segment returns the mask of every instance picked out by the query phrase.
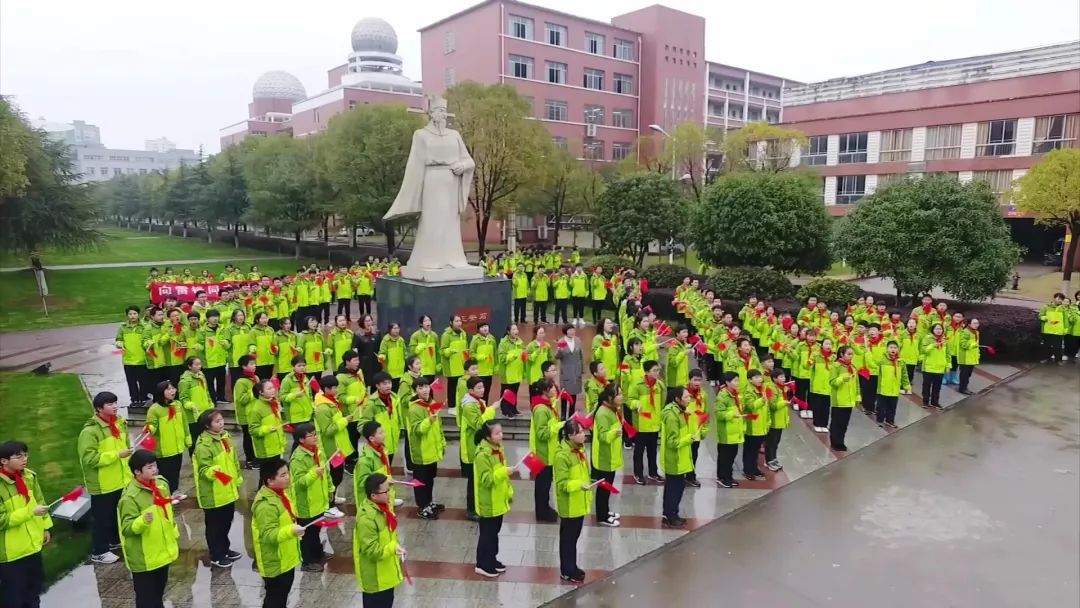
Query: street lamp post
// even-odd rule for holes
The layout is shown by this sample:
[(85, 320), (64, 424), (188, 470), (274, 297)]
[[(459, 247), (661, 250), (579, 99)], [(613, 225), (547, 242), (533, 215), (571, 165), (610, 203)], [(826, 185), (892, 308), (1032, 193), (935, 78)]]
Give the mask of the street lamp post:
[[(670, 134), (658, 124), (650, 124), (649, 129), (660, 133), (670, 140), (671, 138)], [(672, 148), (672, 158), (671, 177), (674, 181), (676, 178), (676, 161), (675, 163), (676, 152), (673, 143)]]

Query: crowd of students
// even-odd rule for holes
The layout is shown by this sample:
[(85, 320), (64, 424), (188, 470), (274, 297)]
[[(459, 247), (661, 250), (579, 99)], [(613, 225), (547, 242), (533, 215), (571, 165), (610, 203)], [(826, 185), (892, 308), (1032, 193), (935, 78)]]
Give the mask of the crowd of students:
[[(127, 376), (133, 404), (153, 395), (142, 434), (152, 441), (133, 446), (113, 393), (101, 393), (76, 443), (94, 518), (92, 562), (113, 563), (120, 551), (133, 575), (138, 606), (160, 606), (169, 566), (177, 556), (172, 504), (178, 500), (183, 452), (188, 451), (197, 502), (204, 514), (211, 566), (226, 569), (241, 556), (230, 547), (227, 535), (241, 491), (243, 467), (259, 469), (251, 510), (255, 560), (266, 586), (265, 606), (284, 606), (296, 568), (318, 573), (326, 556), (316, 523), (341, 516), (343, 478), (351, 473), (357, 516), (352, 543), (357, 580), (367, 606), (388, 606), (403, 579), (405, 550), (397, 533), (398, 484), (390, 469), (399, 451), (412, 478), (419, 517), (436, 521), (445, 507), (434, 500), (436, 478), (447, 447), (440, 410), (452, 408), (461, 436), (458, 458), (465, 480), (467, 518), (478, 523), (475, 571), (495, 578), (507, 569), (498, 559), (500, 530), (513, 498), (512, 473), (528, 470), (535, 486), (535, 517), (559, 524), (561, 576), (569, 582), (583, 581), (576, 548), (585, 517), (593, 515), (601, 526), (619, 527), (621, 515), (612, 509), (612, 491), (628, 448), (636, 484), (663, 483), (663, 525), (684, 527), (679, 508), (686, 485), (700, 487), (696, 469), (701, 443), (711, 436), (717, 444), (717, 485), (735, 488), (733, 465), (742, 445), (742, 475), (749, 480), (763, 478), (758, 455), (764, 446), (766, 469), (782, 470), (777, 448), (792, 416), (812, 418), (815, 431), (830, 434), (832, 448), (842, 452), (851, 411), (858, 406), (885, 428), (894, 427), (897, 402), (920, 372), (924, 407), (940, 408), (940, 386), (954, 383), (965, 394), (981, 352), (979, 322), (928, 298), (905, 317), (867, 296), (836, 310), (812, 297), (799, 311), (779, 311), (753, 297), (738, 311), (725, 311), (713, 293), (687, 278), (677, 290), (674, 304), (686, 321), (672, 329), (641, 302), (645, 284), (626, 271), (604, 280), (605, 300), (614, 295), (615, 317), (599, 319), (587, 373), (581, 374), (584, 346), (576, 334), (578, 323), (568, 322), (553, 345), (540, 325), (527, 343), (517, 322), (497, 339), (485, 323), (470, 337), (456, 315), (440, 334), (426, 315), (407, 340), (393, 319), (380, 336), (369, 313), (361, 313), (359, 332), (352, 332), (346, 310), (328, 328), (312, 314), (299, 319), (305, 331), (292, 332), (292, 314), (276, 313), (274, 330), (263, 294), (281, 295), (276, 279), (258, 278), (260, 289), (240, 298), (196, 302), (187, 313), (177, 308), (131, 307), (117, 337), (127, 371), (141, 353), (146, 372)], [(47, 541), (48, 516), (34, 483), (14, 495), (0, 483), (0, 529), (32, 526), (27, 556)], [(515, 465), (507, 462), (500, 421), (518, 415), (517, 394), (528, 386), (530, 415), (529, 456)], [(0, 445), (0, 482), (24, 470), (26, 446)], [(226, 372), (232, 383), (232, 405), (243, 435), (239, 447), (231, 441), (223, 416)], [(1061, 323), (1072, 336), (1072, 314), (1058, 302), (1043, 311), (1044, 329)], [(329, 271), (307, 269), (288, 282), (294, 289), (331, 279)], [(496, 378), (504, 391), (489, 401)], [(436, 400), (438, 384), (445, 384), (445, 401)], [(0, 553), (0, 573), (13, 561)]]

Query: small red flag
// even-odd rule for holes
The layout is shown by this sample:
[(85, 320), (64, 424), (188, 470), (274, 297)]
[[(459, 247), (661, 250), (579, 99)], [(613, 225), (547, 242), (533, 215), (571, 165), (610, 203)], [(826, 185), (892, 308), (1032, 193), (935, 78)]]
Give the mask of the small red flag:
[(647, 419), (652, 419), (652, 412), (640, 411), (639, 412), (640, 417)]
[(244, 302), (245, 306), (251, 306), (253, 302), (253, 298), (249, 297), (244, 299)]
[(279, 347), (275, 344), (271, 344), (270, 346), (270, 350), (271, 354), (276, 355), (277, 355), (279, 351)]
[(434, 345), (428, 345), (428, 348), (427, 348), (429, 356), (434, 357), (435, 355)]
[(777, 341), (773, 342), (773, 347), (772, 347), (774, 351), (778, 351), (780, 350), (782, 346), (781, 342)]
[(431, 388), (432, 392), (442, 391), (444, 388), (442, 378), (437, 378), (431, 383)]
[(865, 380), (869, 380), (871, 376), (870, 371), (865, 367), (858, 369), (858, 375)]
[(699, 342), (694, 346), (695, 350), (699, 356), (703, 356), (707, 354), (707, 345), (703, 342)]
[(426, 486), (425, 482), (415, 479), (411, 480), (405, 481), (394, 480), (393, 483), (407, 486), (415, 488), (418, 487), (424, 487)]
[(773, 399), (774, 396), (774, 392), (770, 389), (766, 389), (766, 397), (769, 399)]
[(606, 340), (605, 340), (601, 342), (602, 346), (602, 347), (607, 348), (611, 346), (611, 345), (610, 341)]
[(564, 349), (568, 348), (568, 343), (565, 341), (559, 341), (556, 346), (560, 349)]
[(183, 333), (183, 329), (181, 325), (176, 323), (173, 327), (174, 333), (178, 335)]
[(186, 314), (191, 312), (192, 308), (191, 304), (187, 303), (185, 303), (181, 305), (181, 310)]
[(271, 376), (270, 380), (275, 389), (276, 390), (280, 390), (280, 386), (281, 382), (280, 379), (275, 376)]
[(534, 477), (544, 470), (547, 465), (537, 456), (534, 453), (530, 452), (525, 457), (522, 462), (528, 468), (531, 477)]
[(630, 371), (630, 367), (627, 363), (623, 363), (619, 365), (619, 370), (622, 372), (628, 372)]
[(292, 356), (296, 356), (300, 351), (296, 348), (292, 346), (290, 346), (290, 351)]
[(338, 468), (344, 464), (345, 458), (343, 454), (338, 450), (332, 457), (329, 461), (330, 466), (333, 468)]
[(563, 388), (560, 392), (559, 397), (561, 400), (567, 401), (571, 401), (572, 397), (568, 391), (564, 389)]
[(325, 519), (317, 521), (313, 524), (319, 528), (333, 528), (339, 526), (342, 520), (340, 519)]
[(594, 423), (593, 418), (589, 416), (586, 416), (580, 413), (576, 413), (571, 418), (571, 420), (578, 422), (584, 429), (589, 430), (593, 429)]
[(284, 424), (283, 427), (283, 431), (287, 433), (293, 433), (295, 429), (293, 425), (291, 424)]
[(262, 302), (264, 305), (268, 303), (268, 301), (269, 301), (267, 296), (264, 295), (259, 297), (261, 303)]
[(470, 355), (469, 351), (466, 350), (462, 352), (463, 361), (466, 361), (470, 359)]
[(695, 345), (701, 342), (701, 337), (696, 334), (693, 335), (688, 338), (688, 343), (692, 345)]
[(648, 280), (646, 279), (641, 279), (639, 283), (640, 290), (644, 295), (644, 293), (648, 293), (649, 287)]
[(502, 392), (502, 401), (516, 407), (517, 405), (517, 393), (513, 390), (508, 388)]
[(433, 413), (439, 411), (445, 407), (445, 403), (441, 402), (436, 402), (431, 404), (428, 408), (429, 412)]
[(601, 480), (597, 483), (597, 487), (605, 490), (614, 495), (620, 494), (620, 491), (612, 484), (606, 480)]
[(996, 355), (996, 349), (992, 346), (986, 346), (987, 353), (990, 355)]
[(760, 417), (758, 416), (760, 415), (751, 413), (746, 415), (746, 418), (752, 421), (756, 420)]
[(386, 358), (384, 355), (380, 354), (378, 356), (377, 354), (377, 359), (380, 365), (384, 367), (386, 362)]
[(637, 433), (637, 429), (628, 422), (625, 419), (622, 423), (622, 427), (626, 436), (631, 439), (635, 437)]
[(313, 357), (313, 361), (316, 362), (320, 362), (322, 353), (318, 351), (315, 351), (312, 353)]
[(608, 290), (612, 289), (612, 283), (609, 281), (605, 281), (604, 285), (605, 289), (609, 289)]
[(708, 419), (708, 414), (703, 411), (695, 412), (700, 424), (705, 424)]
[(221, 471), (215, 471), (214, 474), (215, 478), (224, 485), (229, 485), (233, 478), (227, 474)]
[(156, 439), (151, 435), (149, 435), (140, 442), (140, 448), (150, 451), (154, 451), (156, 449), (157, 445)]
[(524, 350), (521, 355), (521, 359), (523, 363), (526, 363), (528, 358), (528, 353)]
[(75, 500), (79, 498), (84, 494), (85, 490), (83, 486), (78, 486), (71, 491), (60, 498), (60, 502), (70, 502)]

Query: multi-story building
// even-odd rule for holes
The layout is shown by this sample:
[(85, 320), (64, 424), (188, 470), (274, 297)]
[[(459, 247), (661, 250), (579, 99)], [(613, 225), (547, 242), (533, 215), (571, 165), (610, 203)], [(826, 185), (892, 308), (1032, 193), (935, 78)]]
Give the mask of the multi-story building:
[[(1057, 148), (1080, 146), (1080, 41), (1009, 52), (929, 63), (863, 75), (789, 87), (783, 91), (783, 123), (808, 135), (808, 144), (792, 162), (817, 168), (822, 176), (822, 197), (831, 215), (845, 215), (852, 205), (882, 185), (915, 174), (954, 174), (960, 181), (983, 180), (1006, 202), (1006, 192), (1044, 153)], [(1009, 217), (1021, 216), (1006, 203), (1002, 211)]]
[(54, 139), (68, 143), (71, 149), (76, 172), (81, 174), (80, 182), (96, 182), (105, 181), (121, 175), (143, 175), (151, 173), (161, 173), (178, 168), (182, 165), (191, 165), (199, 162), (199, 155), (193, 150), (178, 149), (168, 139), (146, 140), (146, 150), (108, 148), (101, 141), (99, 127), (78, 120), (71, 123), (53, 123), (40, 118), (36, 125), (45, 131)]
[(307, 95), (302, 83), (293, 75), (284, 71), (277, 70), (263, 73), (253, 85), (252, 100), (248, 105), (248, 118), (218, 130), (222, 149), (239, 142), (250, 136), (262, 137), (280, 133), (292, 134), (291, 121), (294, 103), (305, 99)]

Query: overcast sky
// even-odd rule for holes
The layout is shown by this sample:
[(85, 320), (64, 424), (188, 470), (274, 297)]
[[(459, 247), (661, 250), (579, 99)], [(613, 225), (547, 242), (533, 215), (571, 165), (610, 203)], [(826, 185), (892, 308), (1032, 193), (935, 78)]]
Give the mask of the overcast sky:
[[(4, 0), (0, 5), (0, 93), (13, 96), (27, 115), (65, 123), (78, 118), (99, 126), (106, 146), (142, 148), (144, 139), (166, 136), (185, 149), (203, 145), (208, 154), (219, 150), (217, 129), (245, 118), (253, 81), (264, 71), (281, 68), (298, 76), (310, 96), (326, 88), (326, 70), (345, 62), (350, 51), (350, 30), (362, 16), (381, 16), (396, 28), (407, 76), (420, 79), (418, 28), (472, 5), (476, 0), (400, 0), (388, 3), (335, 0), (279, 1), (186, 0), (181, 2), (50, 0)], [(1080, 2), (1076, 0), (907, 0), (901, 3), (860, 0), (797, 0), (743, 1), (666, 0), (663, 4), (706, 17), (706, 58), (806, 82), (920, 63), (1080, 39)], [(656, 3), (646, 0), (533, 0), (537, 4), (599, 20)]]

